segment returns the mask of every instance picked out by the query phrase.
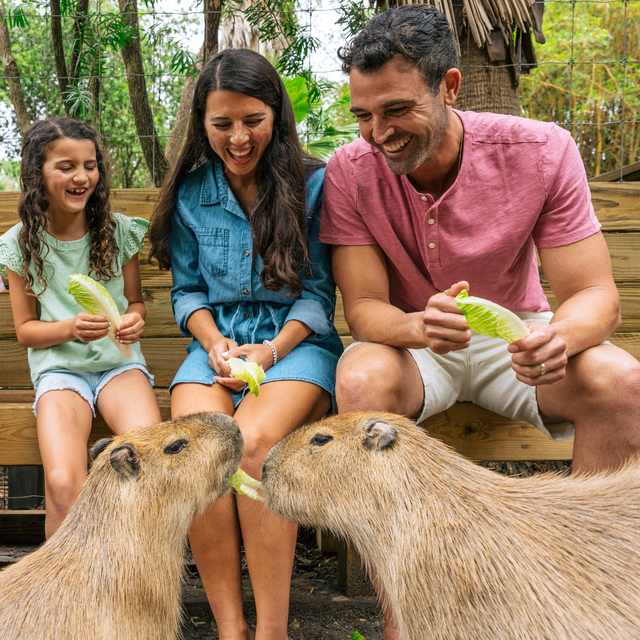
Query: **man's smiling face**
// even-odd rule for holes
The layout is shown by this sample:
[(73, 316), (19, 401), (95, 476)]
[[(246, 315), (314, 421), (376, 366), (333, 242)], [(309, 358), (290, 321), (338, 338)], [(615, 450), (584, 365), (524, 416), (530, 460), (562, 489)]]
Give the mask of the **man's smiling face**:
[(426, 84), (416, 65), (398, 54), (378, 70), (370, 73), (362, 73), (354, 68), (350, 74), (351, 110), (358, 119), (362, 137), (383, 153), (391, 170), (398, 175), (410, 174), (434, 155), (448, 126), (450, 112), (445, 103), (443, 86), (436, 96)]

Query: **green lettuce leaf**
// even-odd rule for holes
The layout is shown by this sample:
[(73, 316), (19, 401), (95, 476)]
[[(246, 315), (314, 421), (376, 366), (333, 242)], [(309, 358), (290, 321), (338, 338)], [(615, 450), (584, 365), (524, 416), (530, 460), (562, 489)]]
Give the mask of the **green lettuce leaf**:
[(506, 340), (510, 343), (528, 336), (530, 332), (524, 322), (515, 314), (507, 309), (485, 299), (469, 296), (467, 290), (462, 290), (455, 299), (457, 306), (463, 313), (471, 329), (483, 335), (495, 338), (501, 338)]
[(251, 392), (256, 398), (259, 394), (259, 386), (265, 377), (265, 373), (261, 365), (253, 362), (247, 362), (239, 358), (231, 357), (225, 360), (231, 371), (232, 376), (247, 383)]
[(258, 493), (257, 489), (262, 489), (262, 483), (254, 479), (242, 470), (240, 468), (229, 478), (229, 484), (239, 493), (260, 502), (264, 502), (264, 498)]
[(70, 276), (68, 291), (79, 305), (89, 314), (107, 317), (112, 325), (107, 336), (118, 348), (124, 357), (132, 357), (132, 351), (129, 345), (123, 345), (115, 337), (116, 329), (122, 320), (116, 304), (109, 292), (99, 283), (88, 276), (80, 274), (75, 274)]

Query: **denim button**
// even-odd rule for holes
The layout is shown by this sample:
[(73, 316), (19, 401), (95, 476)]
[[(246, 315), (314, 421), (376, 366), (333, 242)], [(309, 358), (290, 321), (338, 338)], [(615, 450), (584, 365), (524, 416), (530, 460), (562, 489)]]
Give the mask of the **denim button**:
[(249, 293), (248, 289), (246, 288), (245, 287), (242, 291), (243, 294), (246, 295)]
[(245, 250), (244, 253), (245, 256), (248, 257), (250, 256), (250, 252), (249, 250)]

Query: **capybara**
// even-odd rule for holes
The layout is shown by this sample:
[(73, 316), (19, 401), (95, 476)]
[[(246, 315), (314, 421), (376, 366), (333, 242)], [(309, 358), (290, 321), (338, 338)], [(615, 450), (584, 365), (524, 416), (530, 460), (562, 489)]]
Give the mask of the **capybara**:
[(339, 415), (297, 430), (278, 444), (267, 455), (262, 473), (266, 503), (273, 512), (308, 526), (318, 526), (349, 539), (386, 592), (400, 628), (407, 640), (616, 640), (640, 638), (640, 466), (633, 462), (617, 472), (589, 477), (568, 477), (552, 474), (522, 478), (504, 477), (473, 464), (401, 416), (371, 412)]
[(181, 592), (187, 531), (192, 519), (229, 489), (228, 478), (237, 470), (243, 451), (242, 437), (234, 419), (222, 414), (202, 413), (140, 429), (112, 439), (99, 441), (92, 449), (93, 464), (77, 501), (56, 533), (36, 551), (0, 573), (0, 639), (9, 640), (170, 640), (180, 636)]

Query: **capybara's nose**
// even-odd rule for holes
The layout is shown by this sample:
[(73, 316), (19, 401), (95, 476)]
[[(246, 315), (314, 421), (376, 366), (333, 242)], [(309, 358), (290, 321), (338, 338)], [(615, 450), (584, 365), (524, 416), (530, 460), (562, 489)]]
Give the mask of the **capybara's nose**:
[(243, 435), (239, 428), (237, 431), (237, 439), (240, 441), (244, 440), (243, 439)]

